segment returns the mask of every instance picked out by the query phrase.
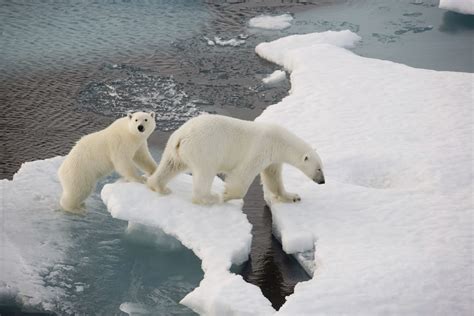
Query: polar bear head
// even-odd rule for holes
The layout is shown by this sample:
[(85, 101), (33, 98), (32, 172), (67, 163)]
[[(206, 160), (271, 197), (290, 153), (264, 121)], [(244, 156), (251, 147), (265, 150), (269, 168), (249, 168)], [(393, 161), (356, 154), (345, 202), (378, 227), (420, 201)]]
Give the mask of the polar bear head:
[(307, 176), (315, 182), (319, 184), (324, 184), (325, 180), (322, 163), (320, 158), (318, 154), (317, 154), (315, 150), (307, 150), (303, 155), (300, 160), (299, 169)]
[(154, 130), (156, 126), (155, 119), (155, 112), (144, 113), (146, 112), (136, 112), (134, 113), (128, 113), (128, 123), (129, 131), (133, 134), (142, 137), (147, 138)]

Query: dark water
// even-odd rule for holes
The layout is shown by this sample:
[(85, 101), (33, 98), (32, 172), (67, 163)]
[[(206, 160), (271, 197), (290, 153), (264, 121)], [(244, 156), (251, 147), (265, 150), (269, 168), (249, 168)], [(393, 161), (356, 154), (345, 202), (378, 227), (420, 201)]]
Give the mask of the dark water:
[(293, 257), (288, 255), (282, 251), (281, 245), (272, 234), (272, 217), (270, 209), (265, 204), (263, 198), (263, 194), (259, 179), (256, 179), (252, 184), (249, 192), (244, 199), (244, 211), (252, 225), (252, 229), (253, 241), (249, 260), (245, 263), (241, 272), (245, 280), (260, 287), (264, 296), (268, 298), (275, 309), (279, 309), (285, 302), (287, 296), (292, 294), (297, 283), (308, 279), (308, 275), (299, 265)]

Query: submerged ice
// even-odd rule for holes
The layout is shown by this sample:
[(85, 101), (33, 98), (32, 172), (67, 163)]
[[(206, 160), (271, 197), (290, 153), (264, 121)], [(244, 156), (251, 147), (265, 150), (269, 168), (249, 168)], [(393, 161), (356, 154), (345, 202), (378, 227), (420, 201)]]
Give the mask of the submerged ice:
[[(61, 315), (116, 314), (122, 302), (129, 302), (128, 306), (144, 306), (150, 314), (192, 314), (191, 310), (179, 304), (180, 300), (196, 286), (202, 277), (198, 259), (175, 239), (154, 227), (118, 221), (110, 217), (96, 190), (86, 202), (88, 211), (86, 216), (71, 216), (59, 210), (60, 185), (56, 174), (63, 157), (47, 159), (24, 163), (13, 179), (0, 181), (0, 201), (1, 205), (0, 220), (3, 224), (0, 230), (0, 306), (20, 306), (29, 311), (48, 311)], [(115, 177), (103, 179), (98, 186), (98, 191), (104, 182), (114, 181)]]

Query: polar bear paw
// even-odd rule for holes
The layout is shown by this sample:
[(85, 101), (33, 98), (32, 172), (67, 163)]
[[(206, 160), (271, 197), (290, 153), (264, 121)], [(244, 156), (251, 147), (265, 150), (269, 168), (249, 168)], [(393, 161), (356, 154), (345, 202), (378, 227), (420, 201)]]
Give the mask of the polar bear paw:
[(167, 187), (158, 187), (155, 191), (161, 194), (162, 195), (168, 195), (173, 192), (172, 191), (172, 190)]
[(145, 179), (141, 176), (138, 176), (134, 177), (123, 177), (122, 180), (126, 182), (133, 183), (138, 183), (142, 184), (145, 183)]
[(274, 197), (280, 202), (287, 203), (294, 203), (299, 202), (301, 201), (301, 197), (297, 194), (290, 193), (286, 193)]
[(162, 195), (168, 195), (173, 192), (172, 191), (172, 190), (165, 186), (155, 185), (157, 184), (150, 183), (150, 181), (147, 181), (146, 184), (149, 189), (158, 193)]
[(197, 196), (193, 196), (192, 199), (192, 203), (197, 204), (206, 205), (210, 205), (220, 203), (220, 199), (219, 195), (215, 194), (208, 194), (210, 195)]

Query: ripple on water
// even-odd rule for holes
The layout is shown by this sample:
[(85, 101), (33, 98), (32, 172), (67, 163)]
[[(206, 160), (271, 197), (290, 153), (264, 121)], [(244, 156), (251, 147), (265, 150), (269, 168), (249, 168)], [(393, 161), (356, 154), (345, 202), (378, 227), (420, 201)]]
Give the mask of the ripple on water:
[(81, 111), (90, 111), (113, 117), (118, 117), (122, 116), (129, 111), (142, 111), (151, 110), (156, 112), (157, 129), (164, 131), (174, 130), (189, 119), (202, 113), (191, 98), (171, 76), (160, 76), (156, 74), (148, 73), (137, 68), (124, 65), (111, 65), (109, 72), (114, 72), (107, 79), (100, 81), (92, 81), (79, 93), (78, 100), (78, 106)]

